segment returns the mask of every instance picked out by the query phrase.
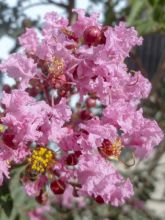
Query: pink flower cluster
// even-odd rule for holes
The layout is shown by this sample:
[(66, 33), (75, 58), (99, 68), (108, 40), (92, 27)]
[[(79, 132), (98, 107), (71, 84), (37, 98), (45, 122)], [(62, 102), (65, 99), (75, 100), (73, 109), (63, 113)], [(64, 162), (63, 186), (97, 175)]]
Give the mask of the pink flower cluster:
[[(47, 190), (51, 190), (64, 205), (68, 202), (77, 202), (82, 205), (81, 196), (88, 196), (100, 203), (105, 203), (117, 206), (124, 204), (133, 194), (133, 187), (129, 178), (125, 179), (115, 167), (114, 161), (121, 162), (121, 155), (124, 150), (131, 150), (136, 157), (144, 158), (152, 152), (155, 146), (159, 144), (163, 137), (163, 133), (155, 121), (143, 117), (143, 109), (138, 107), (141, 100), (147, 98), (151, 89), (151, 83), (139, 72), (129, 72), (124, 62), (133, 46), (142, 44), (142, 38), (138, 37), (136, 30), (132, 27), (128, 29), (123, 22), (114, 27), (103, 26), (97, 22), (98, 14), (87, 17), (82, 9), (74, 10), (78, 17), (74, 24), (69, 25), (67, 20), (54, 12), (46, 14), (41, 40), (33, 28), (28, 29), (18, 40), (24, 49), (23, 53), (19, 52), (10, 55), (8, 59), (0, 63), (0, 70), (16, 80), (14, 87), (4, 87), (1, 102), (2, 113), (1, 118), (1, 127), (0, 164), (0, 185), (5, 177), (9, 178), (9, 170), (17, 164), (27, 164), (22, 180), (28, 195), (35, 197), (41, 204)], [(79, 99), (74, 107), (71, 103), (75, 101), (75, 96)]]

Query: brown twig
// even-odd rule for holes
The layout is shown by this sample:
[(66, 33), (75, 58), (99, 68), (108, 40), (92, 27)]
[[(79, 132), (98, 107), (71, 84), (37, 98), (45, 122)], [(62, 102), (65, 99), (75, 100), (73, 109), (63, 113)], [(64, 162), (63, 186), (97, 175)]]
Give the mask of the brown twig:
[(44, 91), (45, 97), (47, 101), (47, 103), (51, 106), (52, 103), (51, 100), (48, 90), (47, 85), (48, 84), (44, 83)]
[(51, 0), (46, 1), (48, 2), (39, 2), (31, 4), (22, 8), (21, 7), (21, 11), (24, 11), (30, 8), (42, 5), (49, 5), (50, 4), (60, 7), (67, 9), (68, 7), (66, 4), (55, 2)]
[(75, 0), (68, 0), (68, 7), (67, 8), (68, 18), (70, 22), (71, 25), (73, 23), (75, 19), (75, 15), (72, 13), (72, 9), (75, 8)]
[(148, 169), (148, 175), (151, 175), (154, 171), (159, 163), (160, 158), (162, 157), (165, 151), (165, 146), (164, 142), (162, 142), (159, 147), (155, 153), (154, 158), (152, 160), (150, 165)]
[(132, 59), (134, 63), (142, 73), (144, 76), (148, 77), (148, 74), (143, 65), (140, 58), (137, 54), (135, 50), (133, 50), (132, 52), (131, 50), (130, 56)]

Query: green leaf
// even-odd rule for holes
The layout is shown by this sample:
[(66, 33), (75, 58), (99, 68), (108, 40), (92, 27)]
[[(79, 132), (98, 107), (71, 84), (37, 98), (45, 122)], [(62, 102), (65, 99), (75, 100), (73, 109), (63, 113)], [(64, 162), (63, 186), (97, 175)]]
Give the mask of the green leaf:
[(165, 1), (163, 0), (158, 0), (158, 4), (161, 6), (164, 6), (165, 5)]
[(157, 0), (148, 0), (151, 6), (154, 6), (157, 2)]
[(163, 17), (164, 11), (163, 11), (161, 6), (156, 6), (158, 7), (154, 7), (153, 13), (153, 17), (155, 21), (160, 22), (161, 21)]
[(135, 19), (138, 17), (141, 12), (142, 8), (144, 7), (145, 1), (135, 1), (133, 5), (132, 4), (132, 8), (130, 13), (127, 19), (127, 23), (130, 25), (132, 25), (133, 24)]
[(8, 216), (9, 217), (12, 211), (13, 207), (13, 202), (10, 191), (9, 186), (7, 181), (5, 181), (1, 187), (0, 196), (0, 203), (1, 209), (5, 212), (6, 216)]
[(9, 198), (5, 198), (5, 200), (1, 200), (0, 204), (1, 202), (1, 207), (5, 213), (7, 217), (8, 216), (9, 217), (11, 215), (13, 207), (13, 201), (11, 197), (7, 197)]

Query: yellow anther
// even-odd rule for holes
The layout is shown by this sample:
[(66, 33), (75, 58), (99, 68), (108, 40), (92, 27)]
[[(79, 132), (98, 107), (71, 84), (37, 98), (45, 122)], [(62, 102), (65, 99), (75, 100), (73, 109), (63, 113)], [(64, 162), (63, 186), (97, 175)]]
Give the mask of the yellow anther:
[(41, 170), (42, 173), (45, 171), (42, 167)]
[(2, 124), (0, 124), (0, 133), (4, 132), (5, 130), (5, 126)]
[(62, 58), (59, 58), (55, 57), (52, 61), (49, 66), (49, 73), (54, 74), (58, 76), (59, 75), (63, 72), (64, 66), (64, 62)]
[(53, 163), (54, 165), (54, 153), (49, 149), (45, 147), (41, 146), (42, 147), (38, 147), (33, 150), (31, 155), (28, 159), (28, 162), (30, 165), (31, 170), (36, 171), (39, 175), (39, 173), (43, 173), (47, 171), (47, 169), (49, 169), (52, 165)]

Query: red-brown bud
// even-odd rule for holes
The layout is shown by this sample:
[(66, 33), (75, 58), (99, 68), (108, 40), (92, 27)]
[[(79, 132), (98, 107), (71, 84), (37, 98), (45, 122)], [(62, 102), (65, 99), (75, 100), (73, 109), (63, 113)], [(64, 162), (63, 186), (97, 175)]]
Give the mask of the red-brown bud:
[(73, 153), (74, 154), (69, 154), (66, 159), (67, 166), (68, 165), (73, 166), (77, 164), (78, 163), (78, 159), (77, 155)]
[(14, 143), (13, 144), (13, 140), (15, 136), (12, 131), (12, 130), (7, 129), (3, 134), (3, 137), (2, 138), (4, 143), (9, 147), (13, 149), (16, 149), (16, 147)]
[(102, 33), (101, 34), (101, 30), (96, 26), (90, 26), (86, 28), (83, 35), (85, 43), (89, 45), (96, 45), (100, 42)]
[(5, 84), (3, 86), (3, 91), (5, 91), (7, 93), (11, 93), (11, 87), (9, 85)]
[(86, 103), (87, 108), (91, 108), (96, 106), (96, 99), (91, 98), (87, 98)]
[(103, 198), (99, 195), (98, 196), (94, 198), (96, 202), (100, 204), (104, 204), (104, 202)]
[(90, 120), (92, 117), (92, 113), (90, 111), (86, 110), (82, 110), (80, 113), (80, 118), (83, 120)]
[(56, 194), (63, 194), (65, 190), (66, 187), (64, 182), (63, 181), (59, 179), (60, 180), (56, 180), (52, 181), (50, 187), (53, 193)]
[(35, 198), (38, 203), (43, 205), (46, 204), (46, 203), (48, 199), (47, 193), (46, 195), (42, 190), (41, 190), (39, 195), (36, 197)]

